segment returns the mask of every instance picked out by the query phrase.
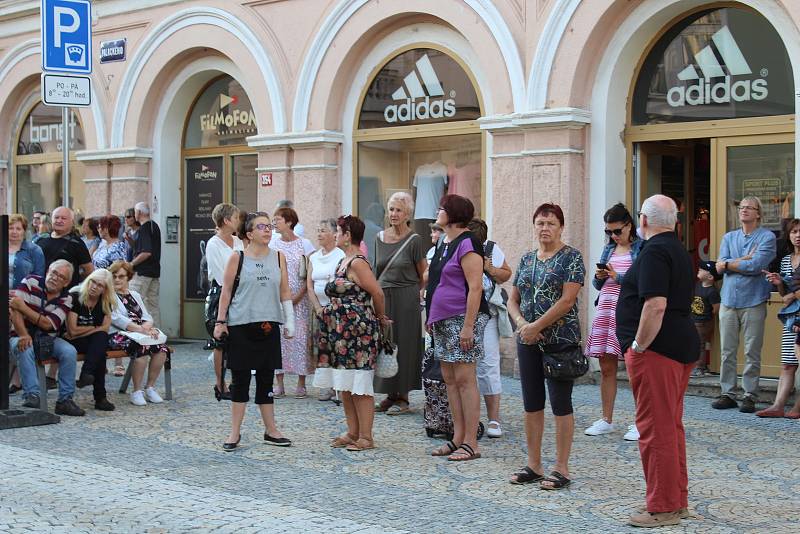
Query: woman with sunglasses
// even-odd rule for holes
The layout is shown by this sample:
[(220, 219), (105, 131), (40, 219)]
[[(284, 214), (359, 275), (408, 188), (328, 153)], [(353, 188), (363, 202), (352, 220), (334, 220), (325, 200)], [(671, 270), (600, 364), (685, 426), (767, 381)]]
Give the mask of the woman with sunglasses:
[[(607, 210), (604, 216), (605, 230), (608, 242), (603, 251), (592, 281), (594, 287), (600, 291), (596, 304), (597, 308), (586, 347), (586, 355), (598, 359), (601, 371), (601, 392), (602, 417), (585, 430), (585, 435), (596, 436), (610, 433), (615, 430), (613, 423), (613, 412), (617, 388), (617, 377), (618, 363), (623, 357), (616, 334), (615, 312), (621, 284), (624, 275), (638, 255), (644, 241), (638, 238), (632, 216), (621, 202)], [(638, 440), (638, 432), (635, 425), (630, 425), (624, 439), (634, 441)]]
[[(252, 369), (256, 371), (256, 387), (255, 402), (259, 407), (265, 428), (264, 440), (267, 444), (286, 447), (292, 444), (277, 428), (274, 415), (273, 383), (275, 370), (282, 368), (280, 324), (284, 324), (284, 336), (291, 339), (294, 335), (294, 313), (289, 286), (286, 260), (282, 253), (268, 248), (273, 229), (268, 213), (256, 212), (248, 215), (244, 229), (249, 243), (244, 252), (231, 254), (225, 268), (214, 336), (218, 340), (227, 336), (227, 367), (232, 372), (232, 424), (230, 433), (222, 447), (227, 453), (237, 448), (241, 438), (240, 430), (249, 396)], [(235, 294), (233, 290), (238, 271), (239, 276)]]

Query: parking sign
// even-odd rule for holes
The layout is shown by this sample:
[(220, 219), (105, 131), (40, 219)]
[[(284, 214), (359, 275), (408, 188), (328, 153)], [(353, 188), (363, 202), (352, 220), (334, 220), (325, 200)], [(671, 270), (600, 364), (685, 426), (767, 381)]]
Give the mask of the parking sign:
[(90, 0), (42, 0), (41, 13), (42, 66), (44, 71), (53, 71), (83, 73), (87, 74), (92, 72), (91, 5)]

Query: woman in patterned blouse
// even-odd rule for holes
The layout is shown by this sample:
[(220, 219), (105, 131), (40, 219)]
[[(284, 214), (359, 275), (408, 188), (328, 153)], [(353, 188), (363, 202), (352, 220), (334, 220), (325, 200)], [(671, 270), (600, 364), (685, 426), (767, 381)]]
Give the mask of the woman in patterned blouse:
[[(517, 327), (517, 349), (525, 415), (525, 426), (528, 452), (527, 465), (512, 475), (511, 484), (538, 482), (543, 490), (557, 490), (570, 485), (568, 463), (574, 432), (574, 421), (571, 397), (574, 382), (544, 379), (541, 344), (578, 344), (581, 338), (577, 302), (577, 296), (584, 281), (585, 269), (581, 252), (561, 242), (565, 216), (558, 205), (545, 203), (538, 207), (533, 216), (534, 234), (539, 248), (523, 255), (513, 281), (513, 290), (508, 302), (509, 315)], [(545, 382), (550, 396), (550, 402), (556, 425), (556, 463), (549, 476), (545, 477), (541, 457), (541, 446), (544, 427)]]

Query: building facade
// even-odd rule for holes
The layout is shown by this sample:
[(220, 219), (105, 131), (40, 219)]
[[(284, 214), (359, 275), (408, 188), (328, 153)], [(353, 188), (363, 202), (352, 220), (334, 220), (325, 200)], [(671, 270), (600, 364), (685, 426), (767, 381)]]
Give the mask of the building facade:
[[(736, 203), (745, 194), (757, 194), (765, 204), (764, 224), (777, 231), (782, 220), (794, 216), (797, 169), (796, 116), (800, 70), (800, 4), (790, 0), (712, 2), (697, 0), (387, 0), (250, 0), (246, 1), (94, 0), (94, 51), (107, 41), (125, 40), (125, 60), (102, 63), (96, 51), (91, 108), (73, 108), (69, 121), (71, 158), (70, 204), (87, 215), (118, 214), (141, 199), (149, 202), (167, 240), (163, 247), (162, 308), (181, 312), (162, 315), (166, 332), (200, 336), (201, 293), (197, 275), (202, 243), (213, 230), (209, 212), (218, 201), (231, 201), (247, 209), (271, 210), (278, 199), (293, 199), (309, 232), (319, 218), (354, 212), (368, 221), (368, 234), (383, 226), (386, 199), (396, 190), (407, 190), (416, 196), (415, 229), (424, 234), (443, 190), (470, 196), (514, 268), (521, 254), (533, 246), (531, 214), (540, 202), (557, 201), (567, 214), (565, 241), (581, 249), (590, 267), (603, 248), (602, 215), (608, 207), (622, 200), (635, 212), (645, 196), (663, 191), (681, 204), (680, 235), (695, 258), (714, 258), (723, 232), (736, 226)], [(0, 2), (0, 198), (8, 212), (52, 209), (61, 202), (61, 110), (41, 105), (38, 1)], [(765, 347), (764, 375), (776, 375), (779, 368), (778, 347)], [(585, 323), (591, 317), (594, 294), (588, 285), (580, 297)]]

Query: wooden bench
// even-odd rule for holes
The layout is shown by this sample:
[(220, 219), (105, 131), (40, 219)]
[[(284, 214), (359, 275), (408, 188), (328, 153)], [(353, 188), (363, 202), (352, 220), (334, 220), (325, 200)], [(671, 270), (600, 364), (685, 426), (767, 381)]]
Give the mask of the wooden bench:
[[(45, 367), (46, 365), (59, 363), (56, 359), (51, 359), (41, 360), (37, 358), (37, 370), (40, 393), (40, 410), (48, 411), (47, 402), (47, 389)], [(171, 370), (171, 352), (167, 357), (163, 370), (165, 393), (164, 400), (172, 400)], [(132, 370), (132, 360), (128, 365), (118, 393), (125, 394), (131, 380)], [(106, 359), (129, 358), (127, 352), (120, 350), (108, 350), (106, 353)], [(77, 362), (83, 362), (85, 359), (85, 354), (79, 353), (77, 356)]]

